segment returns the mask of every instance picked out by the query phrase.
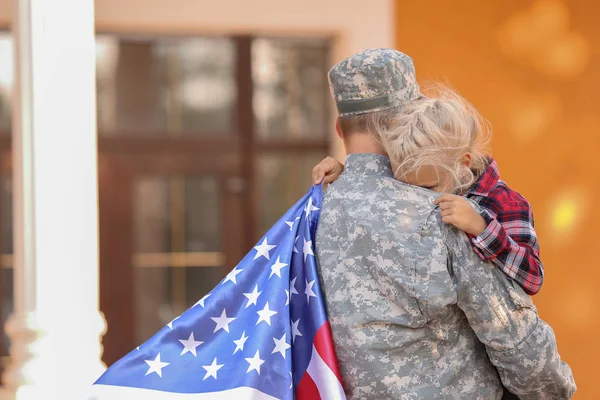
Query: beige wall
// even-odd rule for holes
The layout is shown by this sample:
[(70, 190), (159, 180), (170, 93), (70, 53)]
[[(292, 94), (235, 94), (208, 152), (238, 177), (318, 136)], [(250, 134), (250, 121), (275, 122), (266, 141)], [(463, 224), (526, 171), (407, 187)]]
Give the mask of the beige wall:
[(596, 205), (600, 198), (600, 185), (598, 159), (600, 151), (600, 119), (598, 94), (600, 90), (600, 4), (593, 0), (570, 2), (563, 0), (514, 0), (491, 2), (431, 0), (424, 2), (398, 0), (397, 5), (397, 47), (413, 56), (421, 82), (429, 80), (447, 80), (478, 107), (494, 128), (493, 152), (499, 163), (502, 177), (531, 202), (541, 246), (541, 257), (545, 266), (546, 280), (541, 293), (533, 298), (542, 315), (555, 329), (561, 355), (572, 366), (579, 389), (574, 399), (599, 399), (600, 395), (596, 369), (600, 356), (597, 343), (600, 338), (600, 289), (600, 260), (597, 251), (600, 211)]

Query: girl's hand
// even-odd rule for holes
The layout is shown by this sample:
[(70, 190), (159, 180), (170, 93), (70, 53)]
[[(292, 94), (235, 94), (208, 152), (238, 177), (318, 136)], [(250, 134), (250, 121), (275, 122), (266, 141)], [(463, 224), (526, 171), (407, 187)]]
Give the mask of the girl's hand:
[(456, 195), (444, 194), (435, 200), (435, 204), (439, 206), (441, 210), (442, 221), (445, 223), (450, 224), (463, 231), (475, 237), (479, 236), (487, 227), (487, 222), (473, 207), (465, 198)]
[(324, 184), (332, 183), (339, 177), (345, 167), (335, 159), (331, 157), (327, 157), (312, 169), (312, 177), (314, 184), (318, 184), (322, 182)]

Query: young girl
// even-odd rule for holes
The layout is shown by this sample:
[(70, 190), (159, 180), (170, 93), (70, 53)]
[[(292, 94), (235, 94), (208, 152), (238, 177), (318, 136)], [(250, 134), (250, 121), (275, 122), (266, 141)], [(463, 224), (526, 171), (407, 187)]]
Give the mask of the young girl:
[[(381, 144), (389, 155), (396, 178), (406, 183), (445, 193), (434, 202), (441, 208), (442, 221), (468, 233), (476, 253), (484, 260), (490, 260), (531, 295), (538, 293), (543, 282), (543, 267), (539, 257), (539, 247), (535, 231), (531, 207), (527, 200), (501, 180), (495, 160), (485, 154), (482, 149), (486, 138), (485, 124), (479, 113), (462, 98), (448, 89), (444, 89), (434, 97), (419, 99), (403, 107), (395, 119), (392, 130), (379, 133)], [(334, 182), (342, 171), (344, 166), (333, 158), (327, 157), (313, 169), (313, 181), (317, 184)], [(482, 210), (479, 214), (465, 197), (478, 204)]]

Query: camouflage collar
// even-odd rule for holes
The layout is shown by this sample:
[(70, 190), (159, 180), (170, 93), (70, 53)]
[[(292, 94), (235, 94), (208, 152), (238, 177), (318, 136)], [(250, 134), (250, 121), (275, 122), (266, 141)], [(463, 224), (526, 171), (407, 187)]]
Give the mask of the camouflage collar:
[(344, 173), (353, 174), (366, 174), (379, 175), (393, 177), (393, 174), (389, 158), (385, 156), (376, 154), (349, 154), (346, 158), (345, 162)]

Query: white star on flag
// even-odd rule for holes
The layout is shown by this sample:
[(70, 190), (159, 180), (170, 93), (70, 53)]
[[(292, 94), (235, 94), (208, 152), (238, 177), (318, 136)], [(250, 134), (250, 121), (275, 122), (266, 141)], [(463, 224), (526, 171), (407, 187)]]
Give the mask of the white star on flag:
[(207, 298), (212, 295), (209, 293), (203, 297), (196, 303), (194, 304), (194, 308), (196, 305), (200, 305), (203, 309), (205, 307), (205, 303), (204, 303)]
[(288, 306), (290, 301), (290, 292), (286, 289), (284, 289), (286, 294), (286, 304), (284, 305)]
[(227, 332), (229, 333), (229, 323), (230, 323), (236, 319), (235, 317), (229, 318), (227, 317), (225, 308), (223, 311), (220, 317), (211, 317), (211, 318), (216, 324), (216, 326), (213, 332), (214, 333), (221, 329), (223, 329)]
[(167, 324), (168, 327), (172, 330), (173, 330), (173, 324), (176, 320), (180, 318), (180, 316), (177, 317), (172, 320), (172, 321)]
[(304, 260), (306, 263), (307, 256), (310, 255), (314, 255), (312, 248), (312, 241), (306, 241), (306, 239), (304, 239), (304, 246), (303, 248)]
[(298, 336), (303, 336), (301, 332), (299, 331), (298, 327), (300, 320), (299, 318), (298, 320), (294, 322), (292, 320), (292, 341), (295, 342), (295, 338)]
[(250, 372), (255, 369), (260, 376), (260, 367), (265, 361), (260, 359), (259, 352), (258, 350), (253, 358), (245, 358), (245, 359), (249, 364), (249, 366), (247, 372), (248, 373)]
[(310, 215), (311, 212), (319, 210), (320, 209), (314, 206), (313, 205), (312, 198), (313, 197), (309, 198), (308, 204), (306, 206), (304, 211), (306, 215), (306, 219), (307, 219), (311, 216)]
[(257, 252), (254, 257), (254, 261), (255, 260), (261, 256), (263, 256), (268, 260), (270, 260), (270, 256), (269, 252), (277, 246), (275, 245), (269, 245), (266, 237), (260, 245), (254, 247), (254, 249), (258, 251)]
[(234, 355), (238, 350), (243, 351), (245, 342), (247, 341), (249, 337), (247, 336), (245, 336), (245, 331), (243, 331), (242, 335), (239, 340), (234, 340), (234, 344), (236, 344), (236, 347), (233, 353)]
[(290, 227), (290, 231), (294, 230), (293, 229), (293, 226), (295, 222), (299, 219), (300, 219), (300, 217), (296, 217), (294, 221), (286, 221), (285, 223)]
[(275, 347), (272, 352), (272, 354), (278, 352), (282, 355), (285, 360), (286, 356), (286, 350), (291, 348), (291, 347), (286, 341), (286, 336), (285, 332), (281, 338), (282, 339), (273, 338), (273, 339), (275, 343)]
[(211, 365), (207, 366), (202, 366), (202, 369), (203, 368), (207, 371), (205, 376), (203, 379), (203, 381), (207, 379), (210, 375), (211, 376), (215, 379), (217, 379), (217, 371), (222, 368), (224, 364), (217, 364), (217, 358), (215, 357)]
[(283, 263), (280, 261), (280, 257), (278, 257), (276, 262), (271, 267), (271, 273), (269, 277), (269, 278), (274, 275), (277, 275), (280, 279), (281, 277), (281, 269), (287, 266), (288, 264)]
[(264, 310), (256, 311), (259, 316), (259, 318), (256, 324), (257, 326), (261, 321), (265, 321), (270, 327), (271, 325), (271, 320), (270, 318), (274, 315), (278, 313), (269, 309), (269, 305), (268, 301), (263, 309)]
[(308, 282), (306, 279), (306, 284), (305, 293), (307, 297), (307, 301), (308, 305), (310, 302), (310, 298), (313, 297), (317, 297), (315, 293), (313, 292), (312, 288), (315, 282), (315, 280)]
[(194, 337), (194, 333), (192, 332), (187, 340), (183, 340), (181, 339), (179, 340), (182, 345), (184, 345), (184, 349), (182, 351), (180, 355), (184, 355), (188, 352), (192, 353), (195, 357), (197, 356), (196, 352), (196, 348), (204, 342), (202, 341), (196, 341)]
[(294, 243), (293, 252), (295, 253), (299, 253), (298, 249), (296, 247), (296, 242), (298, 241), (299, 237), (300, 236), (296, 236)]
[(237, 284), (236, 280), (236, 276), (243, 271), (243, 269), (239, 269), (239, 271), (236, 266), (234, 269), (227, 274), (226, 278), (223, 282), (223, 284), (224, 284), (229, 281), (234, 282), (232, 283)]
[(169, 365), (171, 363), (162, 362), (160, 357), (160, 353), (158, 353), (158, 354), (154, 360), (146, 360), (144, 361), (148, 364), (149, 368), (145, 375), (148, 375), (152, 373), (156, 373), (158, 375), (162, 378), (162, 368), (163, 368)]
[(295, 284), (297, 277), (295, 277), (290, 283), (290, 295), (297, 294), (299, 295), (299, 292), (296, 290), (295, 285)]
[(257, 305), (257, 302), (258, 298), (262, 292), (263, 291), (257, 291), (257, 284), (252, 292), (250, 293), (243, 293), (244, 296), (248, 298), (248, 301), (245, 307), (246, 308), (247, 308), (251, 305)]

